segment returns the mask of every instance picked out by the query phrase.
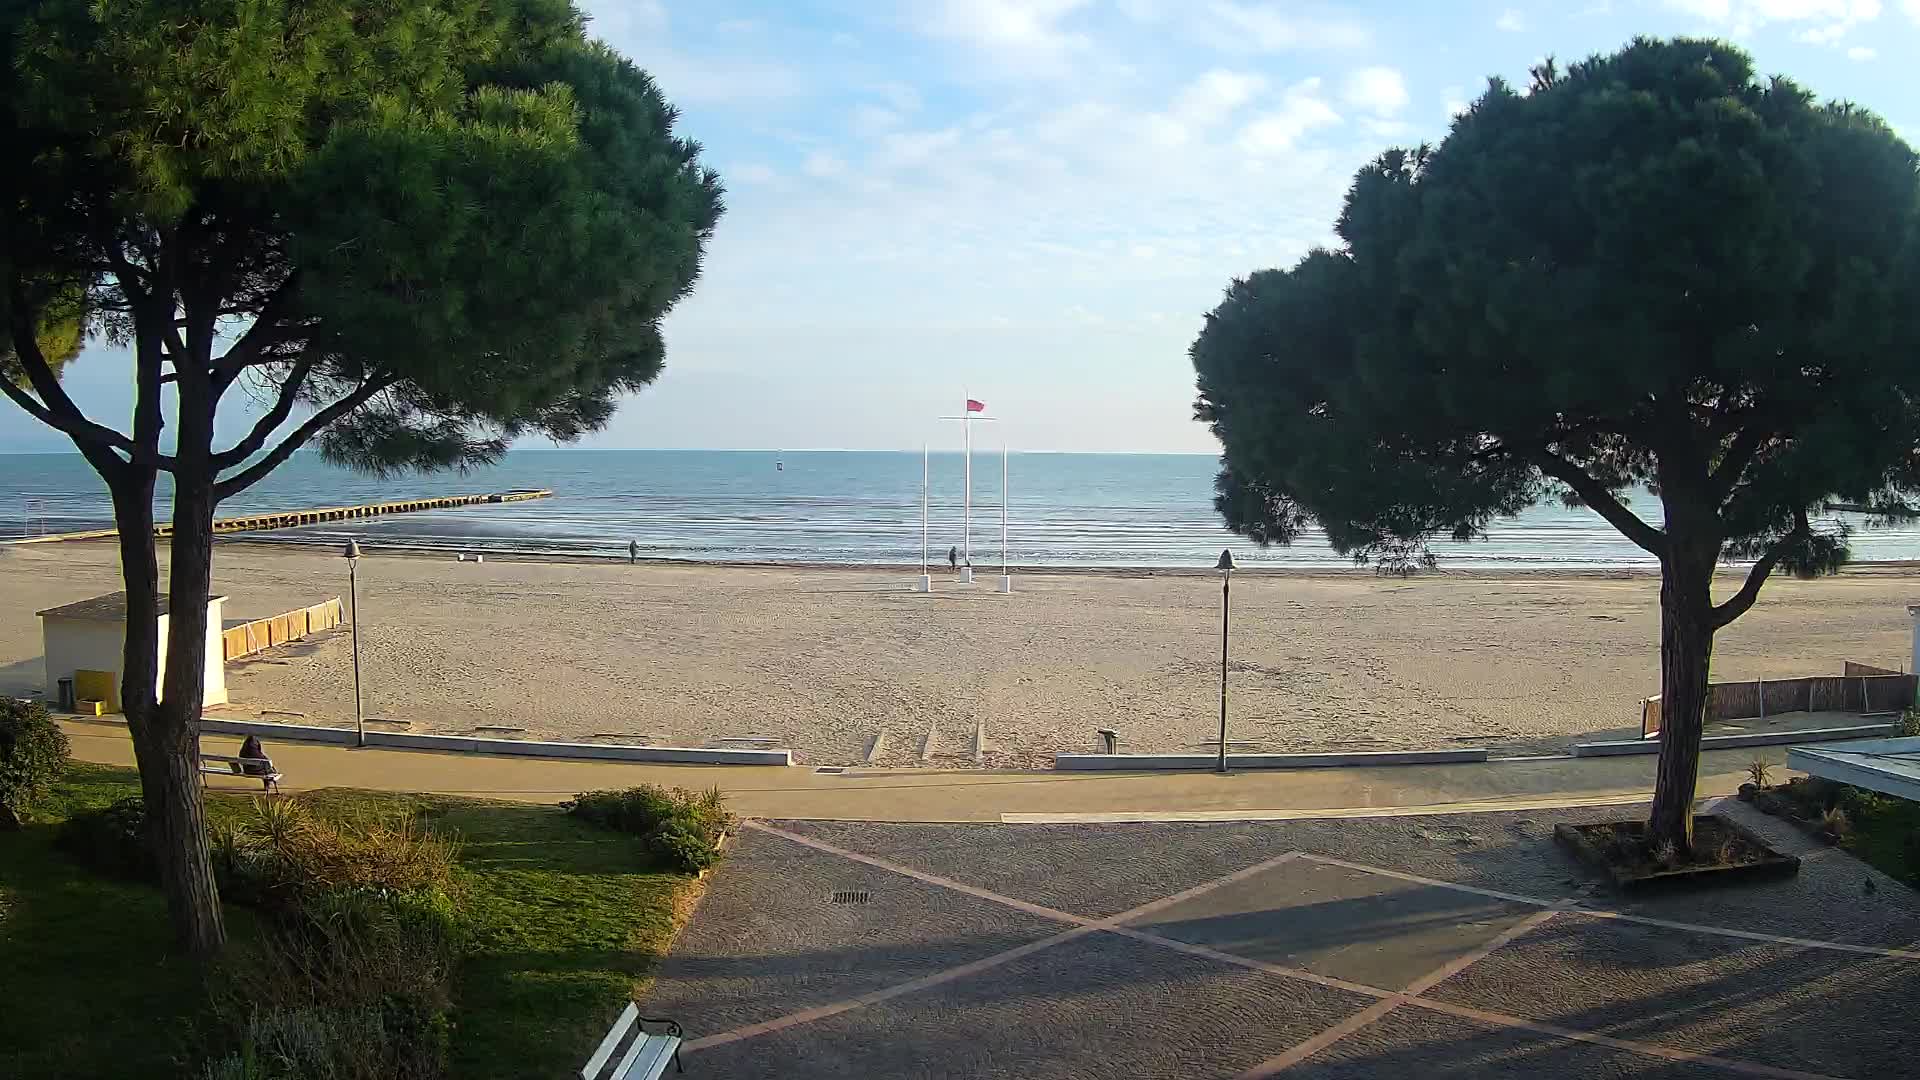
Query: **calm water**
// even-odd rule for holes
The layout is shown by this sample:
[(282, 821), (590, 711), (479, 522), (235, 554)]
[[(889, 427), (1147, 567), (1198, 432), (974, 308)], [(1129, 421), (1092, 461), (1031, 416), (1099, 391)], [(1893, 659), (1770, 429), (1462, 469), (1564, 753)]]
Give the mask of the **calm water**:
[[(319, 543), (354, 535), (373, 545), (623, 555), (631, 539), (649, 556), (716, 561), (912, 564), (920, 560), (921, 455), (895, 452), (742, 452), (515, 450), (501, 465), (469, 474), (378, 480), (328, 467), (311, 453), (297, 456), (259, 485), (221, 507), (226, 515), (527, 487), (550, 488), (556, 497), (528, 503), (477, 506), (275, 532), (271, 539)], [(1287, 566), (1348, 566), (1315, 535), (1292, 547), (1260, 550), (1223, 530), (1210, 504), (1216, 463), (1208, 456), (1015, 454), (1010, 460), (1009, 555), (1016, 565), (1129, 567), (1208, 566), (1227, 545), (1246, 563)], [(1651, 565), (1650, 560), (1592, 514), (1555, 505), (1538, 507), (1496, 526), (1486, 542), (1437, 545), (1443, 566), (1580, 567)], [(105, 491), (78, 455), (0, 455), (0, 537), (110, 525)], [(935, 562), (963, 540), (963, 461), (958, 453), (933, 456), (930, 549)], [(1001, 486), (999, 457), (981, 453), (974, 460), (974, 562), (983, 569), (999, 564)], [(1868, 528), (1855, 518), (1855, 557), (1862, 560), (1920, 559), (1920, 528)]]

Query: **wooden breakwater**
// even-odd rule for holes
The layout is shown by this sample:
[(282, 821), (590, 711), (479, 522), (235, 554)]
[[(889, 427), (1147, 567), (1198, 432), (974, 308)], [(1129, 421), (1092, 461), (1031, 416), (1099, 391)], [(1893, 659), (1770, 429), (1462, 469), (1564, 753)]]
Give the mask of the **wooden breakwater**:
[[(259, 514), (214, 520), (213, 531), (217, 534), (263, 531), (413, 512), (485, 504), (519, 502), (551, 497), (549, 489), (518, 489), (505, 492), (431, 497), (378, 503), (327, 507)], [(12, 543), (37, 543), (114, 537), (118, 533), (113, 528), (21, 538)], [(173, 531), (171, 524), (156, 524), (153, 535), (160, 539), (169, 538)]]

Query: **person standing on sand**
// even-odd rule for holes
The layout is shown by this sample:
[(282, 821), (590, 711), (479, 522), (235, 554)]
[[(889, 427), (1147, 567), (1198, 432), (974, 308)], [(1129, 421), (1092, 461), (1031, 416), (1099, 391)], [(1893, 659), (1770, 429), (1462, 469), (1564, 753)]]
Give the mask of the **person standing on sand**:
[(630, 540), (629, 545), (629, 559), (630, 565), (637, 564), (639, 552), (639, 546), (636, 540)]
[(949, 556), (950, 567), (956, 574), (959, 567), (959, 555), (958, 546), (950, 547)]

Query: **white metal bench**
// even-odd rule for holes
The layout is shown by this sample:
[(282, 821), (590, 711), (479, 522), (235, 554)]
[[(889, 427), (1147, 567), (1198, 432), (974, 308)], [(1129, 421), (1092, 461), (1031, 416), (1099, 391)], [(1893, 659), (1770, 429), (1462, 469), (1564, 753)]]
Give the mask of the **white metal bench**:
[[(663, 1075), (670, 1061), (677, 1071), (683, 1071), (678, 1054), (684, 1032), (674, 1021), (641, 1017), (636, 1005), (630, 1002), (580, 1073), (581, 1080), (656, 1080)], [(648, 1033), (645, 1027), (648, 1023), (665, 1028), (663, 1033)], [(609, 1064), (624, 1049), (616, 1064)]]
[(265, 790), (276, 791), (282, 776), (269, 758), (246, 758), (203, 753), (199, 754), (199, 772), (205, 776), (230, 776), (262, 780)]

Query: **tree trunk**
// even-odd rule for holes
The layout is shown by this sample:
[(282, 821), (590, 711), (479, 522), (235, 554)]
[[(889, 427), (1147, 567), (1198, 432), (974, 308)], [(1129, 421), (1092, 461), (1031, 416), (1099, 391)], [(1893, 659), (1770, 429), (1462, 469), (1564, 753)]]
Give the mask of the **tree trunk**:
[(1660, 744), (1655, 796), (1649, 822), (1649, 840), (1656, 844), (1668, 841), (1682, 854), (1692, 854), (1693, 816), (1713, 639), (1711, 585), (1717, 552), (1686, 551), (1679, 542), (1663, 562), (1661, 597), (1661, 679)]
[(224, 924), (207, 845), (202, 789), (198, 781), (198, 745), (207, 665), (208, 599), (211, 594), (212, 524), (215, 507), (210, 452), (212, 432), (211, 406), (196, 409), (195, 393), (182, 382), (169, 579), (169, 636), (157, 727), (173, 736), (161, 775), (167, 791), (158, 815), (149, 801), (149, 818), (163, 847), (163, 880), (182, 940), (193, 953), (204, 956), (218, 952), (225, 942)]

